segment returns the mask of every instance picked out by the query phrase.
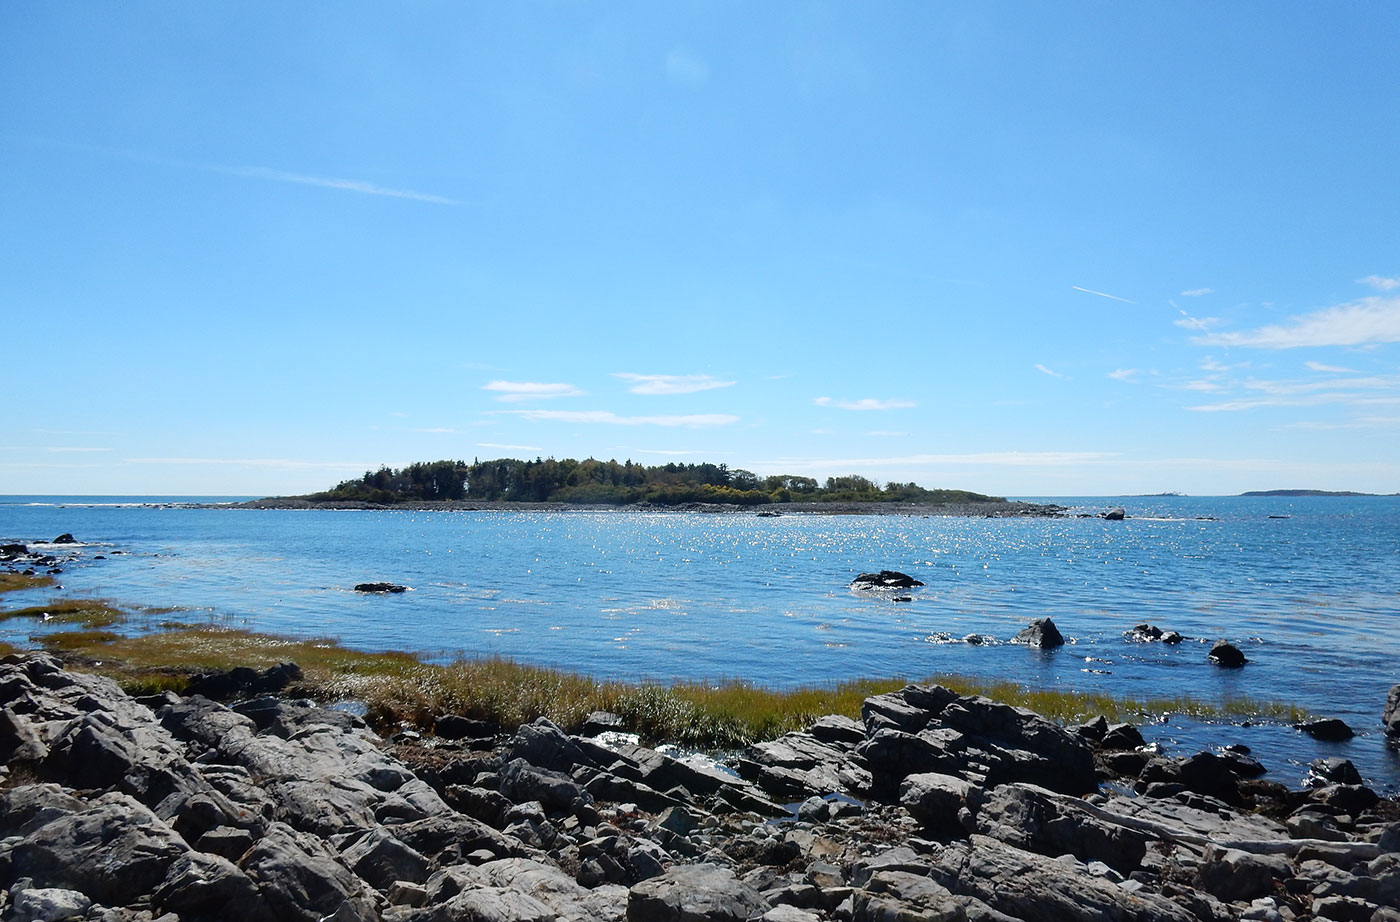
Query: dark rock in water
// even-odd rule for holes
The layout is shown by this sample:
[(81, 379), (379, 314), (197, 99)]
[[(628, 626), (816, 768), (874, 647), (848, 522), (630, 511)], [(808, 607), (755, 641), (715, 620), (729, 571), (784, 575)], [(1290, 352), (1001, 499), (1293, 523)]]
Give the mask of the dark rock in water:
[(406, 586), (385, 582), (368, 582), (354, 585), (354, 591), (365, 593), (402, 593), (408, 591)]
[(1223, 640), (1215, 642), (1208, 654), (1209, 661), (1219, 666), (1230, 668), (1239, 668), (1248, 662), (1243, 653), (1232, 644)]
[(1314, 759), (1309, 765), (1310, 770), (1307, 783), (1311, 786), (1318, 786), (1323, 783), (1358, 785), (1362, 784), (1363, 780), (1351, 760), (1335, 757)]
[(56, 537), (51, 543), (56, 544), (73, 544), (78, 543), (71, 533), (65, 533)]
[(1034, 646), (1044, 649), (1054, 648), (1062, 645), (1066, 642), (1051, 618), (1034, 619), (1030, 624), (1013, 638), (1013, 642)]
[(1156, 626), (1146, 623), (1140, 623), (1124, 633), (1126, 641), (1135, 642), (1147, 642), (1160, 640), (1164, 632)]
[(908, 588), (926, 585), (923, 582), (903, 573), (896, 571), (883, 570), (878, 573), (861, 573), (851, 581), (850, 587), (860, 589), (885, 589)]
[(1400, 738), (1400, 684), (1395, 684), (1389, 691), (1382, 719), (1387, 737)]
[(1328, 718), (1302, 722), (1294, 725), (1295, 729), (1299, 730), (1319, 740), (1333, 742), (1338, 742), (1350, 739), (1355, 735), (1352, 730), (1343, 720), (1332, 718)]
[(29, 552), (26, 544), (14, 543), (0, 545), (0, 558), (11, 558), (25, 555)]
[(1182, 635), (1176, 631), (1173, 630), (1164, 632), (1160, 639), (1162, 643), (1170, 645), (1180, 644), (1184, 639)]
[(1116, 507), (1109, 510), (1103, 514), (1103, 519), (1110, 521), (1120, 521), (1125, 519), (1126, 515), (1125, 510), (1120, 507)]
[(285, 689), (293, 682), (302, 679), (302, 672), (295, 663), (281, 663), (260, 672), (247, 667), (236, 667), (230, 670), (204, 674), (191, 679), (187, 688), (187, 695), (199, 695), (217, 701), (229, 700), (238, 697), (249, 697), (274, 694)]

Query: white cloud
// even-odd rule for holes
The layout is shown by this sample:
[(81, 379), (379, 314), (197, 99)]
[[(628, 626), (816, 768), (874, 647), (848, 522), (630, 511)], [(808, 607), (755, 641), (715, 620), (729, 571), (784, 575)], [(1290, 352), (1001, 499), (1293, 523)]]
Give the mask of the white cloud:
[(1107, 376), (1111, 379), (1121, 381), (1131, 381), (1138, 373), (1138, 369), (1126, 368), (1120, 368), (1108, 373)]
[(1175, 325), (1188, 329), (1203, 331), (1218, 325), (1222, 322), (1220, 318), (1210, 317), (1199, 318), (1188, 315), (1183, 311), (1183, 316), (1173, 321)]
[(880, 411), (915, 407), (916, 403), (907, 400), (866, 398), (855, 400), (839, 400), (824, 396), (813, 399), (813, 404), (820, 406), (829, 406), (841, 409), (855, 411)]
[(1383, 277), (1375, 275), (1371, 275), (1357, 281), (1380, 291), (1388, 291), (1400, 289), (1400, 277)]
[(1305, 361), (1305, 366), (1311, 370), (1326, 373), (1356, 373), (1354, 369), (1344, 367), (1327, 365), (1313, 361)]
[(1057, 378), (1066, 378), (1065, 374), (1058, 373), (1041, 364), (1037, 363), (1033, 367), (1037, 370), (1049, 376)]
[(1181, 295), (1187, 297), (1198, 297), (1214, 293), (1213, 289), (1207, 287), (1195, 289), (1187, 290), (1180, 292)]
[(496, 400), (504, 402), (515, 402), (563, 397), (579, 396), (584, 393), (569, 383), (515, 382), (500, 380), (494, 380), (484, 385), (482, 389), (497, 392)]
[(506, 412), (531, 421), (556, 421), (573, 423), (623, 425), (631, 426), (648, 425), (697, 428), (728, 425), (738, 422), (741, 417), (724, 414), (705, 414), (638, 416), (621, 416), (610, 411), (511, 410)]
[(1276, 395), (1259, 398), (1244, 398), (1217, 403), (1187, 407), (1191, 412), (1233, 412), (1265, 408), (1292, 407), (1309, 407), (1338, 404), (1356, 406), (1371, 406), (1400, 405), (1400, 396), (1377, 396), (1343, 392), (1339, 393), (1316, 393), (1302, 396)]
[(629, 392), (645, 395), (679, 395), (733, 386), (737, 382), (721, 380), (709, 375), (667, 375), (624, 373), (613, 373), (614, 377), (630, 382)]
[(1292, 318), (1286, 323), (1266, 326), (1252, 331), (1228, 333), (1215, 333), (1194, 339), (1195, 344), (1278, 349), (1303, 347), (1352, 346), (1400, 341), (1400, 296), (1391, 297), (1372, 296)]

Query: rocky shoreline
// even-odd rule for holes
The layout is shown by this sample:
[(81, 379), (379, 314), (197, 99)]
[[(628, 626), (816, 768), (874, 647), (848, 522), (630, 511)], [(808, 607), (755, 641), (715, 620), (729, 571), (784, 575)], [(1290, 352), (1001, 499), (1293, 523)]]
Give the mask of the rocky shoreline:
[(576, 504), (557, 502), (407, 501), (390, 505), (359, 502), (320, 502), (298, 497), (271, 497), (244, 502), (207, 505), (199, 508), (275, 510), (303, 510), (318, 509), (348, 511), (362, 510), (433, 511), (614, 512), (661, 512), (754, 515), (769, 517), (777, 515), (885, 515), (971, 517), (1051, 517), (1065, 514), (1065, 507), (1016, 501), (937, 503), (881, 502), (794, 502), (747, 506), (707, 503), (687, 503), (672, 505), (645, 503), (620, 506), (604, 504)]
[(0, 918), (19, 920), (270, 920), (547, 922), (551, 920), (767, 920), (773, 922), (912, 920), (1400, 920), (1400, 802), (1376, 797), (1343, 759), (1315, 762), (1312, 786), (1295, 792), (1257, 779), (1259, 764), (1237, 750), (1166, 759), (1150, 750), (1132, 726), (1097, 722), (1065, 729), (1028, 711), (918, 685), (866, 699), (860, 721), (829, 715), (802, 731), (748, 747), (720, 765), (641, 745), (610, 715), (596, 714), (573, 736), (544, 720), (508, 729), (441, 714), (433, 736), (402, 730), (382, 739), (351, 713), (298, 698), (296, 666), (216, 674), (193, 682), (187, 694), (131, 698), (110, 680), (69, 670), (48, 654), (15, 654), (0, 660)]

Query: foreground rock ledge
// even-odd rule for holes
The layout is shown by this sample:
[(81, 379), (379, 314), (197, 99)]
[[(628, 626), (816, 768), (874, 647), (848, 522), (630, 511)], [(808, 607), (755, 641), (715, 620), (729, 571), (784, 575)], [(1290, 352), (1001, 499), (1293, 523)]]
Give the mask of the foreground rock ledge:
[[(132, 699), (109, 680), (67, 671), (48, 655), (0, 659), (0, 888), (0, 918), (268, 922), (272, 920), (550, 922), (762, 919), (771, 922), (934, 920), (1400, 919), (1400, 844), (1397, 805), (1356, 784), (1343, 765), (1317, 765), (1320, 787), (1296, 792), (1248, 780), (1257, 764), (1240, 755), (1166, 759), (1133, 749), (1133, 728), (1097, 722), (1069, 731), (1024, 710), (938, 688), (913, 686), (866, 700), (860, 721), (835, 716), (737, 754), (738, 775), (682, 761), (643, 746), (571, 736), (544, 720), (500, 734), (468, 721), (459, 738), (388, 744), (353, 716), (300, 701), (265, 696), (227, 706), (197, 695)], [(1105, 772), (1141, 789), (1142, 797), (1098, 792)]]

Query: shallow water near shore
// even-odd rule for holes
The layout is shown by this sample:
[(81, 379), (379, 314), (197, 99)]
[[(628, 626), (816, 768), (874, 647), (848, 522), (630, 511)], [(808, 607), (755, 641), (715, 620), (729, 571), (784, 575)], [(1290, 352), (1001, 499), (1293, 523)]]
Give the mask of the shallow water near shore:
[[(65, 595), (103, 596), (122, 604), (184, 608), (159, 620), (219, 621), (230, 626), (301, 636), (332, 636), (357, 649), (410, 649), (432, 660), (496, 654), (611, 678), (741, 679), (781, 687), (869, 676), (964, 674), (1143, 698), (1187, 696), (1215, 703), (1234, 696), (1279, 700), (1347, 721), (1360, 735), (1346, 744), (1323, 744), (1278, 724), (1205, 723), (1173, 717), (1143, 729), (1178, 753), (1231, 742), (1246, 742), (1280, 781), (1297, 785), (1310, 759), (1329, 754), (1351, 758), (1373, 785), (1400, 790), (1400, 761), (1381, 739), (1379, 718), (1388, 688), (1400, 679), (1400, 499), (1392, 497), (1180, 497), (1047, 499), (1088, 513), (1123, 505), (1130, 518), (1119, 523), (1093, 518), (977, 518), (596, 512), (253, 511), (165, 505), (173, 498), (142, 497), (146, 505), (122, 505), (126, 498), (0, 497), (0, 539), (33, 542), (71, 531), (82, 544), (60, 578)], [(928, 583), (903, 602), (846, 588), (854, 574), (875, 569), (900, 569)], [(1033, 617), (1051, 616), (1071, 643), (1050, 653), (1004, 643)], [(1129, 643), (1123, 632), (1144, 620), (1189, 637), (1180, 646)], [(1205, 653), (1218, 637), (1235, 641), (1252, 661), (1240, 671), (1212, 667)], [(413, 591), (388, 597), (355, 593), (354, 583), (379, 580), (407, 584)], [(0, 621), (0, 639), (23, 643), (42, 626)], [(9, 606), (36, 603), (54, 590), (9, 595)], [(974, 632), (993, 641), (976, 647), (961, 640)]]

